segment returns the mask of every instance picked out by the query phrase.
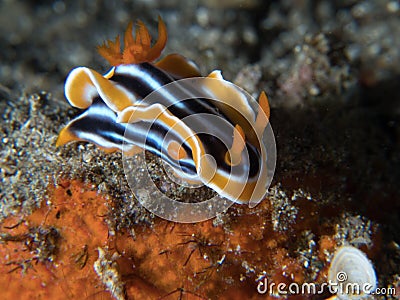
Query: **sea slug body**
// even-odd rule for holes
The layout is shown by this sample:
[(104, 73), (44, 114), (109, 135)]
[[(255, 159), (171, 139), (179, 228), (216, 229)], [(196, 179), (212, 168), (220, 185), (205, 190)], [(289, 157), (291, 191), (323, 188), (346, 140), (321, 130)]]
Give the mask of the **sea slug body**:
[[(266, 148), (262, 141), (262, 136), (268, 124), (270, 111), (267, 96), (263, 91), (259, 97), (258, 109), (253, 109), (244, 91), (223, 78), (220, 71), (213, 71), (206, 77), (202, 77), (196, 65), (179, 54), (171, 54), (156, 62), (167, 42), (167, 31), (164, 22), (159, 18), (158, 30), (159, 34), (157, 41), (151, 46), (151, 37), (145, 25), (139, 21), (135, 39), (132, 34), (132, 23), (129, 24), (124, 36), (124, 48), (121, 52), (120, 36), (98, 47), (98, 51), (113, 67), (104, 75), (85, 67), (77, 67), (70, 72), (65, 82), (65, 96), (71, 105), (84, 110), (82, 114), (75, 118), (60, 132), (57, 142), (58, 146), (74, 141), (84, 141), (93, 143), (107, 152), (122, 151), (127, 155), (132, 155), (144, 149), (157, 155), (170, 165), (179, 176), (191, 181), (202, 183), (215, 190), (222, 196), (239, 203), (263, 200), (267, 191), (267, 183)], [(172, 84), (174, 88), (164, 89)]]

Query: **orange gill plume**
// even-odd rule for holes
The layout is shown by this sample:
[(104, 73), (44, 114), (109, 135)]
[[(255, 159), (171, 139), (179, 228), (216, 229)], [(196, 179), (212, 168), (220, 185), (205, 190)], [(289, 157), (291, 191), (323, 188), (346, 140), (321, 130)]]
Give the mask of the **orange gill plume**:
[(100, 55), (102, 56), (113, 66), (124, 64), (136, 64), (153, 61), (159, 57), (167, 42), (167, 32), (165, 23), (162, 20), (160, 16), (158, 19), (158, 38), (155, 44), (151, 48), (151, 37), (146, 27), (143, 22), (138, 21), (138, 27), (136, 30), (136, 36), (134, 39), (132, 32), (133, 26), (132, 22), (129, 23), (124, 36), (124, 48), (122, 52), (121, 51), (120, 35), (116, 37), (115, 41), (109, 40), (105, 43), (97, 48)]

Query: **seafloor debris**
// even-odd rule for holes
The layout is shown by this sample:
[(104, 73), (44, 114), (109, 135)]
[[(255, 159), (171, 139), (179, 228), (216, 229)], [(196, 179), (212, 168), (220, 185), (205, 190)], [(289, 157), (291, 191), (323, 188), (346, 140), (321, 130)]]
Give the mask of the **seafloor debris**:
[(55, 144), (57, 132), (61, 127), (60, 123), (68, 114), (63, 103), (57, 102), (50, 94), (41, 93), (29, 96), (23, 95), (15, 99), (9, 99), (0, 102), (3, 124), (0, 128), (0, 133), (3, 137), (0, 146), (0, 173), (2, 177), (0, 192), (1, 200), (0, 221), (7, 217), (18, 213), (29, 214), (44, 201), (48, 200), (47, 185), (58, 185), (60, 178), (77, 178), (91, 183), (101, 192), (105, 192), (114, 199), (119, 199), (112, 204), (112, 211), (119, 218), (109, 218), (116, 228), (132, 225), (138, 221), (150, 222), (151, 216), (135, 204), (136, 203), (125, 180), (120, 152), (109, 156), (90, 145), (72, 145), (65, 148), (56, 148)]
[(97, 274), (100, 278), (102, 282), (106, 287), (106, 288), (112, 295), (115, 299), (120, 300), (125, 299), (125, 293), (124, 284), (121, 279), (120, 273), (118, 269), (118, 264), (115, 262), (119, 255), (117, 253), (108, 258), (106, 253), (103, 249), (99, 247), (98, 250), (98, 256), (99, 254), (98, 260), (95, 261), (94, 265), (94, 269)]

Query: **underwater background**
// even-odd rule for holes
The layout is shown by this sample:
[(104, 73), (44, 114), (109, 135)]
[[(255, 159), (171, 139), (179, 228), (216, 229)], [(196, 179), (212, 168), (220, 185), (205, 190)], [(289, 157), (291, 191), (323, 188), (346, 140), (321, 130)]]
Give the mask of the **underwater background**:
[[(398, 299), (400, 294), (400, 126), (400, 2), (387, 0), (299, 1), (228, 0), (164, 1), (21, 1), (1, 0), (0, 5), (0, 134), (0, 293), (2, 299), (325, 299), (333, 295), (327, 288), (319, 294), (282, 295), (276, 292), (261, 294), (257, 291), (258, 284), (265, 279), (275, 283), (326, 283), (335, 251), (345, 244), (361, 249), (373, 264), (380, 288), (390, 288), (391, 293), (370, 296), (374, 299)], [(225, 213), (202, 223), (184, 224), (165, 221), (146, 211), (133, 196), (126, 181), (120, 153), (108, 154), (88, 143), (73, 143), (56, 149), (55, 144), (60, 129), (80, 111), (69, 106), (63, 95), (65, 78), (73, 67), (88, 66), (103, 74), (110, 67), (95, 50), (97, 46), (123, 32), (130, 21), (142, 20), (156, 37), (158, 16), (162, 17), (168, 28), (168, 42), (163, 54), (178, 53), (194, 61), (205, 75), (216, 69), (221, 70), (225, 78), (242, 87), (255, 97), (263, 90), (267, 93), (271, 108), (271, 123), (277, 143), (277, 163), (275, 176), (266, 199), (253, 209), (236, 203)], [(147, 161), (159, 186), (175, 197), (199, 197), (203, 195), (184, 194), (169, 183), (154, 157), (148, 154)]]

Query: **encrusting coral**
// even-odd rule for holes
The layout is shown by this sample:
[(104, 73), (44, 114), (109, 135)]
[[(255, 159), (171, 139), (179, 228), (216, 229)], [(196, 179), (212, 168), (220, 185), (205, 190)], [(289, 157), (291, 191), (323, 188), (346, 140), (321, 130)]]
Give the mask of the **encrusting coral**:
[(105, 199), (99, 196), (92, 190), (77, 181), (64, 181), (52, 191), (48, 205), (44, 205), (28, 217), (9, 217), (2, 223), (0, 241), (0, 286), (4, 299), (69, 299), (83, 296), (87, 298), (100, 293), (104, 295), (105, 299), (109, 298), (93, 270), (93, 265), (97, 257), (96, 248), (106, 245), (108, 237), (108, 228), (103, 219), (107, 212)]
[[(247, 298), (258, 299), (272, 299), (276, 290), (271, 294), (261, 295), (257, 292), (257, 284), (265, 278), (271, 283), (301, 283), (311, 281), (321, 283), (326, 281), (329, 260), (336, 247), (334, 225), (326, 224), (317, 230), (315, 225), (322, 221), (316, 214), (313, 221), (300, 219), (284, 231), (274, 229), (271, 204), (267, 199), (254, 209), (234, 205), (226, 215), (216, 219), (194, 224), (173, 223), (156, 218), (152, 225), (138, 224), (124, 230), (110, 231), (106, 223), (113, 205), (112, 201), (106, 199), (81, 182), (64, 180), (56, 187), (51, 189), (48, 202), (29, 216), (23, 218), (11, 217), (2, 224), (0, 250), (0, 288), (6, 291), (4, 295), (9, 298), (30, 299), (37, 296), (54, 299), (68, 299), (83, 295), (88, 299), (100, 296), (107, 299), (112, 295), (117, 299), (175, 299), (180, 296), (190, 299), (206, 299), (210, 298), (229, 299)], [(306, 209), (313, 211), (307, 200), (297, 196), (296, 204), (301, 212)], [(309, 227), (313, 228), (312, 240), (302, 237), (302, 233)], [(293, 244), (305, 244), (303, 249), (290, 249)], [(309, 296), (292, 295), (289, 299), (303, 299)]]

